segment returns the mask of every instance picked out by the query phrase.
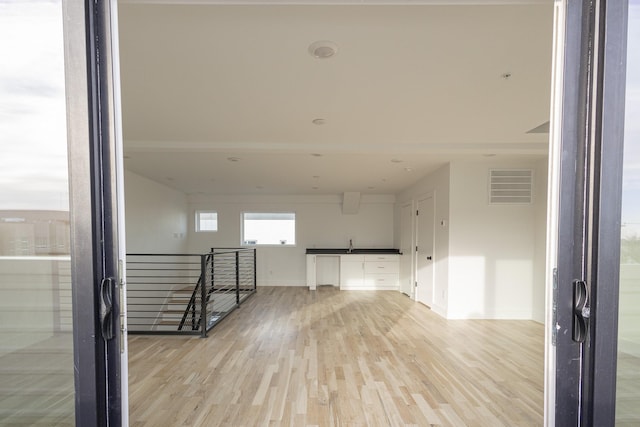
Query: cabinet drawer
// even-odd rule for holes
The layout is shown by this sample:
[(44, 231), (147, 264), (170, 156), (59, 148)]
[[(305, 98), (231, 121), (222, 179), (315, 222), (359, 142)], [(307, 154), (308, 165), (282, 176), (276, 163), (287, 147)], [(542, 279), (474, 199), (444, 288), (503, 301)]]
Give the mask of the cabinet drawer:
[(364, 286), (377, 288), (384, 289), (394, 288), (398, 286), (398, 274), (366, 274), (364, 280)]
[(381, 254), (379, 255), (365, 255), (365, 261), (368, 262), (398, 262), (398, 255), (389, 254), (385, 255), (386, 254)]
[(363, 262), (366, 258), (362, 255), (340, 255), (340, 261), (341, 263), (348, 262)]
[(396, 262), (365, 262), (365, 274), (399, 274), (399, 264)]

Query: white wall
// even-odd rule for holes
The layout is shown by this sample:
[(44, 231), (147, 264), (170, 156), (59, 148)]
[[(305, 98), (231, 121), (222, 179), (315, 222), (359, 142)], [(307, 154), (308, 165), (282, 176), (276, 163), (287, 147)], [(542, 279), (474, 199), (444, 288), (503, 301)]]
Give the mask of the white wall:
[[(516, 162), (512, 161), (491, 160), (472, 162), (453, 162), (421, 180), (416, 184), (399, 195), (396, 207), (397, 217), (401, 205), (410, 200), (416, 200), (426, 193), (433, 193), (435, 200), (435, 232), (434, 311), (448, 318), (504, 318), (544, 320), (545, 229), (546, 225), (546, 160)], [(488, 200), (488, 173), (490, 168), (534, 168), (534, 203), (525, 205), (489, 205)], [(400, 231), (400, 224), (396, 222), (395, 227), (397, 237)], [(443, 219), (446, 225), (439, 225)]]
[[(394, 244), (393, 238), (394, 210), (395, 197), (388, 195), (363, 195), (358, 213), (345, 216), (342, 212), (342, 197), (337, 196), (191, 196), (189, 206), (188, 249), (193, 252), (207, 251), (213, 247), (239, 247), (241, 243), (241, 212), (296, 212), (296, 246), (257, 246), (257, 276), (258, 286), (306, 286), (306, 259), (305, 254), (307, 248), (347, 248), (351, 238), (355, 248), (392, 248)], [(195, 211), (206, 209), (218, 211), (218, 231), (213, 233), (195, 233)]]
[(448, 318), (482, 318), (533, 319), (533, 289), (544, 291), (544, 280), (534, 285), (536, 254), (536, 203), (531, 204), (491, 205), (488, 201), (488, 173), (490, 168), (537, 168), (534, 162), (452, 162), (451, 167), (450, 224), (449, 297)]
[[(125, 173), (126, 194), (127, 252), (203, 253), (214, 247), (239, 247), (241, 238), (241, 212), (296, 212), (296, 245), (292, 247), (274, 246), (258, 247), (257, 270), (259, 286), (306, 286), (306, 248), (346, 248), (350, 238), (356, 247), (399, 248), (399, 209), (402, 204), (432, 193), (435, 201), (434, 266), (434, 311), (448, 318), (523, 318), (544, 321), (544, 266), (546, 202), (546, 160), (515, 163), (499, 161), (455, 162), (444, 166), (394, 197), (390, 195), (363, 196), (358, 214), (343, 215), (341, 196), (187, 196), (182, 193), (130, 172)], [(532, 205), (497, 206), (488, 204), (488, 169), (493, 168), (521, 168), (533, 168), (535, 172), (535, 199)], [(195, 233), (195, 210), (211, 209), (218, 212), (219, 231), (214, 233)]]
[(126, 249), (128, 253), (187, 253), (188, 206), (187, 201), (187, 196), (183, 193), (153, 181), (129, 171), (125, 171), (125, 211), (126, 233)]

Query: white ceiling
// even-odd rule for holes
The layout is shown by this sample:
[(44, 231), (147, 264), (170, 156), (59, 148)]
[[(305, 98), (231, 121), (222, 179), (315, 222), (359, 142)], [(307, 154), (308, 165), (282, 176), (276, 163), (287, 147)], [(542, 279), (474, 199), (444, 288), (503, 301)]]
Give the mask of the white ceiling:
[[(319, 4), (287, 5), (241, 4), (163, 4), (172, 2), (139, 0), (119, 4), (120, 56), (126, 169), (191, 194), (334, 194), (352, 190), (367, 193), (396, 193), (450, 160), (460, 159), (486, 161), (486, 154), (515, 159), (546, 155), (548, 134), (526, 132), (549, 119), (553, 1), (512, 4), (450, 5), (335, 5)], [(338, 44), (338, 54), (328, 59), (316, 59), (307, 52), (310, 43), (327, 39)], [(311, 122), (318, 117), (327, 122), (319, 126)]]

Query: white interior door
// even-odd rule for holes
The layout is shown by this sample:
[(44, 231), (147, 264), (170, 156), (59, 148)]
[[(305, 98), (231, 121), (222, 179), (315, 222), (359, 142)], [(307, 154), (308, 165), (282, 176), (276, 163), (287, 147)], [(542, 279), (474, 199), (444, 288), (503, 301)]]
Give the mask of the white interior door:
[(412, 262), (413, 256), (413, 231), (412, 227), (413, 211), (412, 203), (407, 203), (401, 207), (400, 228), (400, 250), (402, 254), (400, 257), (400, 291), (412, 298), (414, 297), (413, 274)]
[(433, 271), (434, 249), (433, 239), (434, 237), (434, 200), (432, 195), (418, 200), (417, 208), (416, 227), (416, 280), (417, 284), (416, 289), (416, 300), (430, 307), (433, 305)]

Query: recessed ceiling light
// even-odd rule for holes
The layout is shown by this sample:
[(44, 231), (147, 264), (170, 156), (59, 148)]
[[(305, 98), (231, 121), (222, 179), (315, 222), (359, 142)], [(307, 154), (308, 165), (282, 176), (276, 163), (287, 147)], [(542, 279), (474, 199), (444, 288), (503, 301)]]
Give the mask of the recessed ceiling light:
[(392, 163), (402, 163), (403, 161), (404, 160), (394, 158), (394, 159), (391, 160)]
[(322, 118), (317, 118), (312, 120), (312, 123), (316, 125), (324, 125), (326, 122), (326, 120)]
[(313, 43), (309, 46), (308, 51), (310, 55), (317, 59), (325, 59), (330, 58), (336, 55), (338, 50), (337, 44), (333, 42), (324, 40), (325, 41), (317, 41)]
[(322, 154), (318, 153), (312, 153), (311, 156), (318, 157), (322, 157)]
[(403, 169), (407, 172), (412, 172), (413, 169), (410, 167), (406, 167)]
[(240, 158), (238, 157), (228, 157), (227, 160), (233, 162), (239, 162), (240, 160)]

